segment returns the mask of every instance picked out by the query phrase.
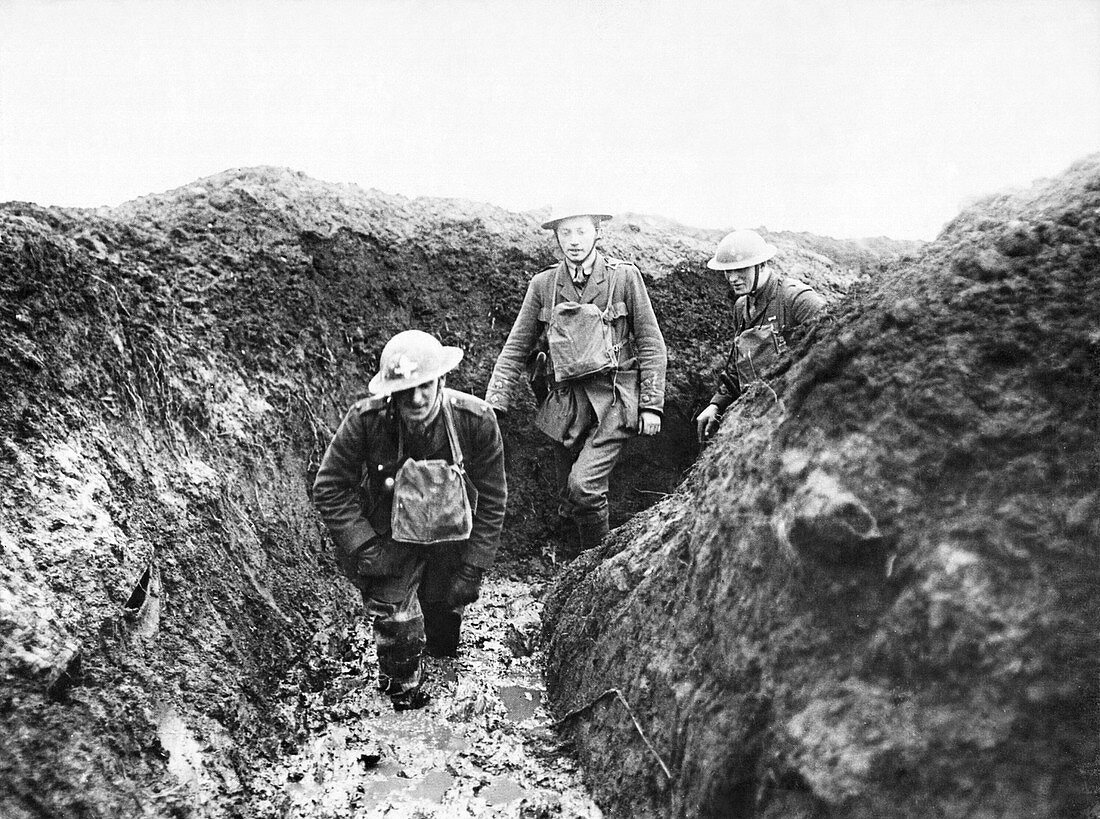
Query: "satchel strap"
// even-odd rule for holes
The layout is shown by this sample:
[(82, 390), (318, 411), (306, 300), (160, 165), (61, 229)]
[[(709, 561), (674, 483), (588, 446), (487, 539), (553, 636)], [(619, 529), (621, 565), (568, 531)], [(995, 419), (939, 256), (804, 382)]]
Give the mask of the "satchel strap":
[[(606, 304), (601, 314), (604, 321), (608, 322), (608, 315), (614, 302), (614, 298), (617, 269), (613, 267), (608, 269), (608, 280), (609, 280)], [(558, 303), (558, 295), (560, 278), (560, 274), (563, 268), (567, 268), (567, 263), (563, 261), (556, 266), (552, 293), (551, 314)]]
[(453, 463), (460, 471), (464, 472), (463, 467), (463, 454), (459, 442), (454, 420), (449, 396), (443, 395), (442, 408), (446, 428), (452, 452)]
[[(441, 407), (448, 439), (452, 454), (452, 463), (464, 474), (463, 461), (463, 454), (459, 442), (451, 407), (451, 398), (445, 394), (441, 398)], [(405, 444), (404, 425), (398, 418), (398, 463), (405, 461)]]

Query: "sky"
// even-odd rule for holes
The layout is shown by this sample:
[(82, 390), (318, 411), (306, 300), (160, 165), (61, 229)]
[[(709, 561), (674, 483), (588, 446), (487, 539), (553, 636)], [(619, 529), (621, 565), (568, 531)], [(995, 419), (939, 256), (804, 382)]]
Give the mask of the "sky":
[(283, 165), (329, 182), (350, 182), (396, 194), (459, 197), (524, 211), (565, 199), (591, 201), (595, 209), (659, 214), (698, 227), (804, 230), (844, 238), (871, 236), (930, 239), (970, 200), (1055, 174), (1100, 148), (1100, 0), (725, 0), (623, 0), (249, 1), (0, 0), (0, 199), (72, 206), (113, 205), (233, 167)]

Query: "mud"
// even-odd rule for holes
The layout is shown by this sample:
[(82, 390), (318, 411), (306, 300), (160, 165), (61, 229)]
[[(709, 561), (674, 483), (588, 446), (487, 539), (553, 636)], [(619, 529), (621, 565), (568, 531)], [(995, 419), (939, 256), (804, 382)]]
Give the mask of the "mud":
[[(408, 199), (315, 181), (289, 170), (238, 169), (113, 209), (90, 211), (11, 203), (0, 206), (0, 712), (0, 813), (6, 816), (277, 816), (292, 780), (263, 778), (298, 759), (298, 795), (342, 800), (345, 792), (300, 785), (319, 770), (315, 755), (331, 746), (333, 771), (351, 771), (346, 741), (375, 740), (350, 724), (371, 709), (315, 715), (314, 700), (368, 703), (369, 691), (345, 694), (364, 643), (339, 630), (358, 616), (359, 601), (334, 569), (331, 547), (309, 503), (312, 470), (346, 407), (361, 394), (384, 341), (396, 330), (419, 325), (470, 351), (451, 385), (480, 394), (531, 275), (553, 259), (535, 214), (515, 214), (477, 203)], [(672, 351), (666, 431), (654, 446), (633, 445), (616, 477), (611, 518), (623, 523), (672, 492), (696, 456), (689, 418), (712, 388), (711, 374), (725, 352), (726, 310), (700, 310), (724, 298), (725, 284), (702, 267), (718, 235), (629, 214), (610, 224), (605, 242), (611, 252), (641, 263)], [(504, 423), (511, 489), (504, 547), (493, 581), (540, 584), (560, 569), (549, 527), (554, 513), (547, 479), (548, 449), (529, 424), (530, 399)], [(887, 241), (862, 245), (776, 232), (786, 269), (815, 283), (836, 304), (850, 286), (913, 247)], [(523, 768), (487, 767), (490, 779), (474, 787), (444, 746), (430, 751), (444, 766), (413, 786), (434, 799), (479, 799), (513, 807), (515, 788), (540, 793)], [(501, 677), (497, 690), (482, 692), (503, 736), (539, 719), (546, 702), (515, 723), (542, 691), (536, 677)], [(531, 651), (524, 624), (512, 624), (486, 652)], [(458, 673), (451, 703), (478, 701)], [(551, 783), (568, 761), (549, 753)]]
[(256, 772), (249, 783), (253, 811), (290, 817), (520, 816), (602, 817), (602, 813), (587, 794), (571, 756), (564, 752), (561, 738), (551, 730), (552, 716), (542, 707), (541, 653), (515, 656), (514, 623), (526, 624), (522, 639), (535, 640), (541, 607), (526, 582), (488, 581), (481, 601), (468, 609), (459, 659), (427, 660), (433, 701), (423, 710), (394, 713), (387, 698), (376, 692), (370, 666), (374, 657), (366, 623), (356, 620), (342, 638), (349, 640), (346, 663), (328, 669), (329, 677), (319, 692), (316, 677), (305, 687), (307, 664), (283, 686), (295, 696), (284, 701), (305, 737), (296, 753)]

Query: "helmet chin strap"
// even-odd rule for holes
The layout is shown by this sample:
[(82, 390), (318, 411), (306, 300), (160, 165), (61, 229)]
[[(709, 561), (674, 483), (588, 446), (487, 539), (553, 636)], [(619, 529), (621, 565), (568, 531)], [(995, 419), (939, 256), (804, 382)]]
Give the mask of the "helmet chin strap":
[(750, 297), (755, 295), (759, 287), (760, 270), (764, 265), (759, 264), (753, 266), (754, 271), (752, 284), (748, 291), (745, 295), (750, 296)]
[(751, 289), (749, 295), (755, 296), (760, 287), (760, 278), (762, 270), (767, 266), (767, 261), (754, 266), (754, 271), (753, 284)]

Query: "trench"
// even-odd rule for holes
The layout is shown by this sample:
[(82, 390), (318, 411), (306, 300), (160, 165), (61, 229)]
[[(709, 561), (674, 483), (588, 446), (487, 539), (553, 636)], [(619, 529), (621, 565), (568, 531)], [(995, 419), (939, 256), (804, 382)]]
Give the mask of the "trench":
[[(358, 608), (329, 621), (311, 635), (311, 652), (282, 674), (276, 708), (284, 713), (287, 730), (279, 746), (287, 751), (259, 761), (246, 778), (246, 814), (259, 816), (306, 817), (562, 816), (588, 819), (604, 815), (586, 786), (568, 731), (559, 730), (546, 690), (541, 624), (542, 598), (567, 562), (558, 552), (558, 538), (550, 531), (526, 528), (535, 535), (521, 546), (511, 543), (485, 581), (480, 599), (465, 612), (459, 656), (453, 659), (424, 658), (433, 701), (424, 709), (396, 714), (374, 685), (375, 652), (368, 622)], [(671, 406), (664, 441), (631, 441), (612, 479), (612, 524), (618, 524), (667, 495), (694, 455), (689, 414)], [(505, 436), (510, 482), (524, 484), (535, 476), (539, 489), (546, 489), (543, 476), (514, 474), (525, 465), (542, 472), (545, 460), (516, 422), (506, 421)], [(216, 776), (205, 781), (189, 775), (200, 763), (192, 762), (181, 774), (199, 802), (213, 804), (226, 796), (223, 782)], [(186, 740), (177, 749), (184, 758), (194, 755)], [(553, 503), (549, 492), (540, 503)]]
[[(952, 223), (934, 247), (893, 270), (887, 258), (919, 249), (881, 239), (870, 248), (807, 234), (776, 235), (787, 272), (820, 288), (840, 311), (791, 347), (805, 357), (705, 459), (697, 490), (632, 520), (675, 488), (695, 456), (690, 419), (728, 351), (724, 285), (702, 267), (718, 237), (628, 218), (605, 238), (614, 254), (647, 260), (648, 288), (670, 352), (664, 433), (655, 441), (636, 441), (612, 479), (612, 524), (631, 523), (607, 549), (562, 573), (549, 532), (554, 518), (548, 449), (531, 427), (529, 402), (504, 421), (510, 493), (502, 553), (467, 627), (464, 658), (434, 670), (440, 694), (429, 710), (396, 716), (371, 688), (369, 633), (309, 501), (310, 474), (333, 429), (374, 371), (380, 347), (396, 330), (424, 326), (471, 353), (449, 386), (480, 394), (532, 273), (551, 258), (527, 216), (439, 201), (418, 203), (337, 188), (279, 169), (241, 169), (104, 213), (0, 204), (0, 817), (59, 817), (599, 816), (590, 793), (613, 815), (695, 815), (732, 808), (757, 815), (1083, 815), (1095, 797), (1095, 673), (1081, 657), (1095, 657), (1097, 509), (1095, 450), (1095, 303), (1096, 159), (1020, 200), (995, 198)], [(843, 562), (830, 569), (801, 534), (788, 562), (750, 559), (775, 553), (772, 529), (739, 524), (799, 499), (801, 484), (772, 470), (777, 452), (806, 449), (790, 466), (820, 458), (882, 522), (911, 540), (869, 583)], [(623, 710), (597, 709), (573, 725), (582, 772), (544, 703), (593, 703), (616, 682), (678, 777), (670, 790)], [(705, 675), (754, 693), (753, 657), (769, 658), (780, 685), (757, 752), (755, 714), (697, 683)], [(539, 608), (555, 626), (553, 679), (543, 683)], [(613, 548), (637, 537), (612, 572), (587, 572)], [(1055, 351), (1056, 368), (1023, 348)], [(680, 576), (681, 557), (698, 559), (691, 577)], [(680, 709), (677, 692), (706, 707)]]
[[(538, 636), (541, 598), (559, 573), (551, 449), (532, 425), (530, 400), (503, 420), (510, 497), (501, 552), (464, 632), (464, 657), (436, 673), (436, 701), (423, 712), (394, 715), (371, 685), (372, 646), (356, 592), (335, 569), (331, 545), (308, 497), (314, 469), (342, 415), (363, 390), (384, 339), (404, 326), (429, 326), (471, 352), (450, 386), (479, 395), (523, 293), (526, 272), (543, 263), (524, 242), (505, 242), (475, 221), (432, 226), (426, 252), (343, 227), (320, 234), (282, 223), (256, 247), (254, 226), (271, 222), (244, 202), (240, 212), (184, 216), (182, 228), (133, 214), (117, 222), (15, 204), (0, 211), (11, 240), (0, 244), (0, 334), (4, 401), (0, 405), (0, 698), (0, 815), (21, 819), (58, 816), (205, 816), (496, 815), (597, 815), (564, 735), (551, 730)], [(686, 383), (671, 388), (663, 431), (656, 441), (631, 441), (611, 482), (611, 524), (619, 525), (671, 492), (695, 456), (690, 418), (696, 396)], [(685, 285), (654, 279), (679, 311), (705, 280), (688, 274)], [(701, 370), (713, 352), (706, 344), (692, 347)], [(485, 288), (467, 287), (475, 273)]]
[[(308, 498), (312, 474), (333, 430), (373, 374), (383, 342), (400, 329), (420, 326), (469, 352), (448, 386), (481, 395), (532, 274), (554, 258), (527, 216), (442, 202), (405, 202), (330, 185), (277, 169), (240, 169), (194, 186), (101, 214), (12, 203), (0, 207), (0, 394), (0, 720), (0, 815), (21, 819), (58, 816), (234, 817), (384, 815), (596, 815), (564, 735), (551, 730), (538, 633), (542, 599), (560, 573), (550, 446), (532, 426), (530, 396), (503, 420), (510, 497), (501, 552), (466, 629), (465, 657), (437, 671), (439, 696), (424, 713), (390, 714), (369, 682), (370, 642), (357, 595), (334, 566), (332, 548)], [(709, 397), (712, 375), (727, 353), (728, 310), (699, 308), (723, 303), (726, 284), (690, 260), (707, 258), (717, 236), (630, 219), (607, 238), (613, 255), (640, 260), (670, 354), (664, 426), (656, 440), (632, 440), (612, 477), (611, 525), (620, 526), (673, 491), (696, 456), (691, 414)], [(777, 240), (836, 297), (879, 253), (801, 235)]]
[[(525, 519), (526, 542), (510, 541), (484, 583), (481, 599), (466, 610), (459, 656), (452, 660), (425, 658), (433, 702), (419, 711), (396, 713), (374, 684), (374, 648), (369, 625), (348, 583), (331, 576), (338, 604), (321, 613), (315, 594), (288, 597), (270, 584), (269, 568), (248, 554), (259, 547), (276, 556), (306, 521), (323, 564), (330, 546), (301, 488), (310, 484), (312, 460), (288, 455), (262, 468), (208, 478), (224, 482), (202, 520), (212, 541), (221, 544), (226, 567), (222, 579), (235, 583), (248, 621), (267, 623), (276, 639), (254, 642), (234, 635), (233, 607), (216, 591), (210, 610), (235, 646), (236, 663), (219, 672), (226, 678), (264, 679), (268, 694), (252, 713), (246, 733), (206, 698), (156, 683), (150, 686), (157, 752), (168, 774), (151, 792), (156, 815), (271, 817), (603, 816), (586, 785), (568, 733), (556, 730), (543, 675), (542, 598), (566, 563), (557, 552), (557, 537)], [(160, 643), (168, 665), (188, 663), (192, 651), (164, 639), (179, 636), (181, 606), (172, 600), (193, 596), (203, 581), (184, 577), (167, 553), (142, 565), (115, 618), (129, 662), (144, 658)], [(688, 464), (690, 428), (673, 409), (662, 443), (634, 441), (613, 476), (612, 524), (621, 523), (664, 496)], [(541, 473), (545, 459), (517, 422), (504, 433), (510, 479), (523, 503), (552, 504)], [(299, 487), (292, 510), (276, 511), (291, 484)], [(87, 675), (76, 683), (90, 696), (98, 681)], [(509, 515), (529, 518), (532, 512), (510, 506)], [(288, 567), (292, 573), (314, 569), (315, 565)], [(302, 561), (299, 550), (286, 556), (287, 561)], [(538, 509), (537, 522), (547, 519), (546, 509)]]

